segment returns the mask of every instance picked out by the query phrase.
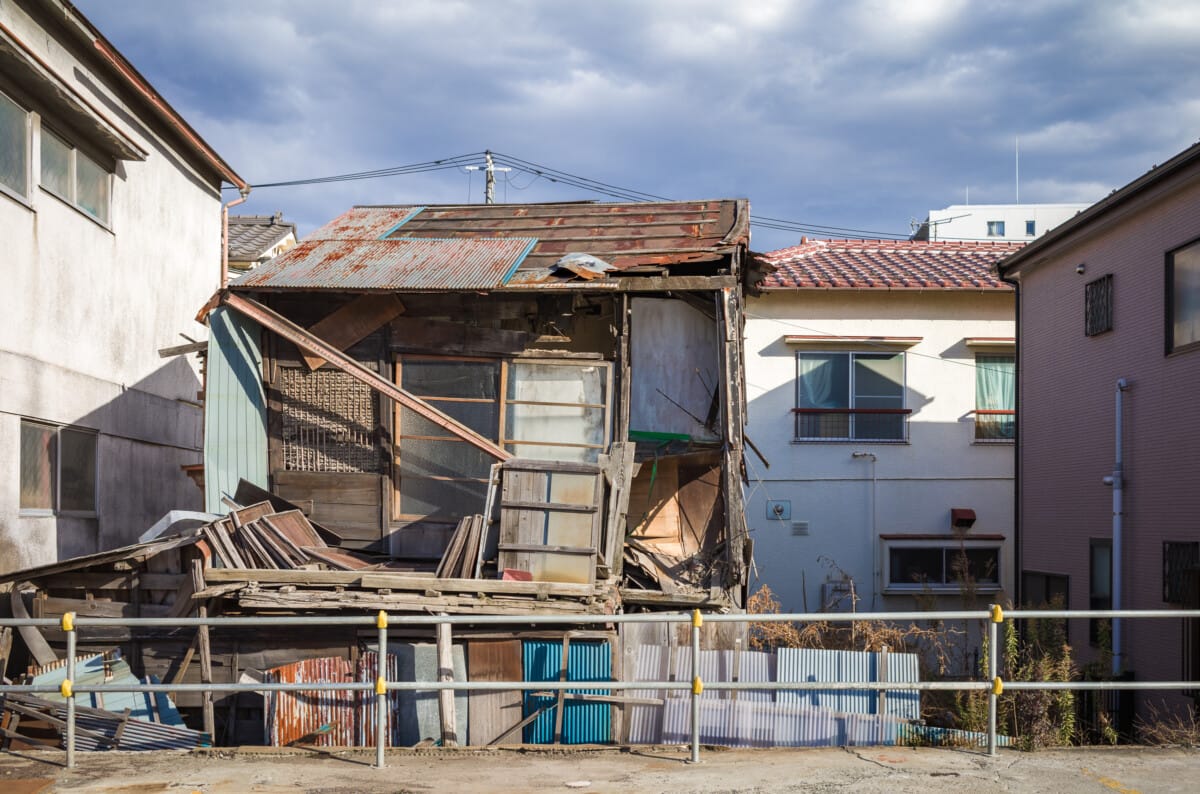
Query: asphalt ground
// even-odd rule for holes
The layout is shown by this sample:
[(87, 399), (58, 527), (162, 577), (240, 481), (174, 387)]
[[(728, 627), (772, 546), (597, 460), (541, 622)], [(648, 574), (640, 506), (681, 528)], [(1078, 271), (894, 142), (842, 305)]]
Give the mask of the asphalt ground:
[(40, 794), (51, 792), (126, 794), (219, 794), (249, 792), (265, 794), (348, 794), (360, 792), (707, 792), (1096, 792), (1100, 794), (1146, 792), (1200, 792), (1200, 750), (1173, 748), (1087, 748), (1031, 752), (1003, 750), (995, 759), (971, 750), (896, 747), (745, 750), (704, 748), (699, 765), (687, 763), (688, 753), (679, 747), (587, 749), (389, 750), (385, 769), (375, 769), (373, 751), (248, 748), (182, 752), (130, 753), (79, 753), (75, 770), (65, 769), (65, 754), (59, 751), (0, 752), (0, 794)]

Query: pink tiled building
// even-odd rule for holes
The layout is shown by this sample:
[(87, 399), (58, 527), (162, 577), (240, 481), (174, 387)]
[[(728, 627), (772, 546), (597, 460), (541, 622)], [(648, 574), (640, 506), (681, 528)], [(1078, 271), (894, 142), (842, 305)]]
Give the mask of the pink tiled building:
[[(1200, 144), (1174, 157), (1009, 257), (1000, 267), (1001, 276), (1018, 285), (1018, 333), (1017, 554), (1021, 602), (1033, 605), (1059, 595), (1071, 609), (1197, 607), (1197, 566), (1200, 561), (1200, 318)], [(1194, 623), (1177, 619), (1125, 620), (1114, 631), (1118, 666), (1141, 680), (1195, 680), (1200, 678), (1200, 649)], [(1104, 634), (1094, 621), (1072, 620), (1069, 639), (1080, 661), (1099, 658)], [(1138, 712), (1149, 702), (1182, 706), (1190, 702), (1183, 691), (1138, 692)], [(1117, 455), (1119, 425), (1123, 468), (1113, 484)], [(1122, 510), (1114, 517), (1114, 485), (1121, 485)]]

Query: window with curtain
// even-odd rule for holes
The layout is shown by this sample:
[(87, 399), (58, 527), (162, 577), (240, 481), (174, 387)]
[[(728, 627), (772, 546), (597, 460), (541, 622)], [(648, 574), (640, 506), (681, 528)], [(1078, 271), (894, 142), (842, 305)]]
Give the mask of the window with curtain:
[(977, 354), (975, 358), (976, 386), (975, 439), (982, 441), (1011, 441), (1015, 436), (1015, 356), (1011, 354)]
[(902, 441), (906, 438), (906, 411), (904, 407), (904, 353), (798, 352), (797, 357), (797, 385), (794, 434), (797, 440), (857, 440)]
[(1200, 343), (1200, 240), (1167, 254), (1167, 340), (1166, 349), (1168, 353)]

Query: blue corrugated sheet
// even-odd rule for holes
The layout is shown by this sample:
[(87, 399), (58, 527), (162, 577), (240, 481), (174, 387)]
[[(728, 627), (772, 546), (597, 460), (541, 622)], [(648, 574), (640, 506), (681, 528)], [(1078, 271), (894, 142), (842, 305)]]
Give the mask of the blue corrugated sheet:
[(204, 457), (205, 509), (216, 514), (226, 512), (221, 501), (223, 493), (234, 494), (241, 477), (263, 488), (268, 488), (266, 410), (262, 379), (261, 329), (257, 323), (221, 306), (209, 314), (209, 339), (206, 372)]
[[(564, 700), (562, 743), (567, 744), (605, 743), (611, 740), (611, 712), (609, 704)], [(567, 672), (567, 681), (598, 681), (611, 680), (611, 651), (608, 642), (582, 641), (571, 641), (569, 645)], [(523, 651), (524, 681), (529, 682), (558, 681), (562, 658), (562, 642), (558, 641), (525, 640)], [(548, 744), (553, 742), (556, 717), (555, 708), (549, 708), (524, 730), (526, 743)], [(526, 694), (524, 712), (526, 717), (544, 706), (555, 703), (555, 698), (536, 697)], [(608, 695), (610, 690), (570, 690), (571, 692)]]

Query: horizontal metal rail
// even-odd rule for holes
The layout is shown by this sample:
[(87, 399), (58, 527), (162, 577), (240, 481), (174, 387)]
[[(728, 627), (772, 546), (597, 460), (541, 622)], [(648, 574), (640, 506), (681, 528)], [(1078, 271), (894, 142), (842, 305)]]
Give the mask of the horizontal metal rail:
[[(654, 690), (691, 693), (691, 762), (699, 762), (699, 697), (704, 690), (729, 691), (987, 691), (989, 695), (988, 755), (996, 754), (996, 701), (1002, 691), (1092, 691), (1198, 689), (1200, 681), (1003, 681), (997, 672), (998, 624), (1007, 620), (1126, 618), (1137, 619), (1200, 619), (1200, 610), (1004, 610), (994, 604), (989, 609), (918, 612), (742, 614), (662, 613), (606, 615), (390, 615), (384, 612), (360, 615), (252, 617), (114, 618), (80, 617), (70, 612), (60, 618), (0, 618), (0, 626), (61, 628), (67, 635), (66, 679), (60, 684), (0, 685), (0, 694), (61, 694), (67, 704), (66, 735), (67, 766), (75, 767), (75, 708), (77, 695), (110, 692), (145, 693), (203, 692), (360, 692), (376, 694), (376, 766), (383, 767), (387, 716), (386, 697), (388, 692), (443, 691), (461, 692), (484, 691)], [(308, 682), (76, 684), (77, 643), (79, 631), (90, 627), (167, 628), (201, 627), (236, 628), (283, 626), (352, 626), (375, 629), (379, 649), (387, 649), (388, 626), (487, 625), (613, 625), (627, 623), (691, 624), (691, 681), (389, 681), (382, 675), (372, 681)], [(934, 623), (952, 621), (979, 621), (988, 623), (988, 681), (858, 682), (809, 681), (791, 682), (703, 681), (700, 674), (700, 633), (703, 623), (856, 623), (869, 621)]]

